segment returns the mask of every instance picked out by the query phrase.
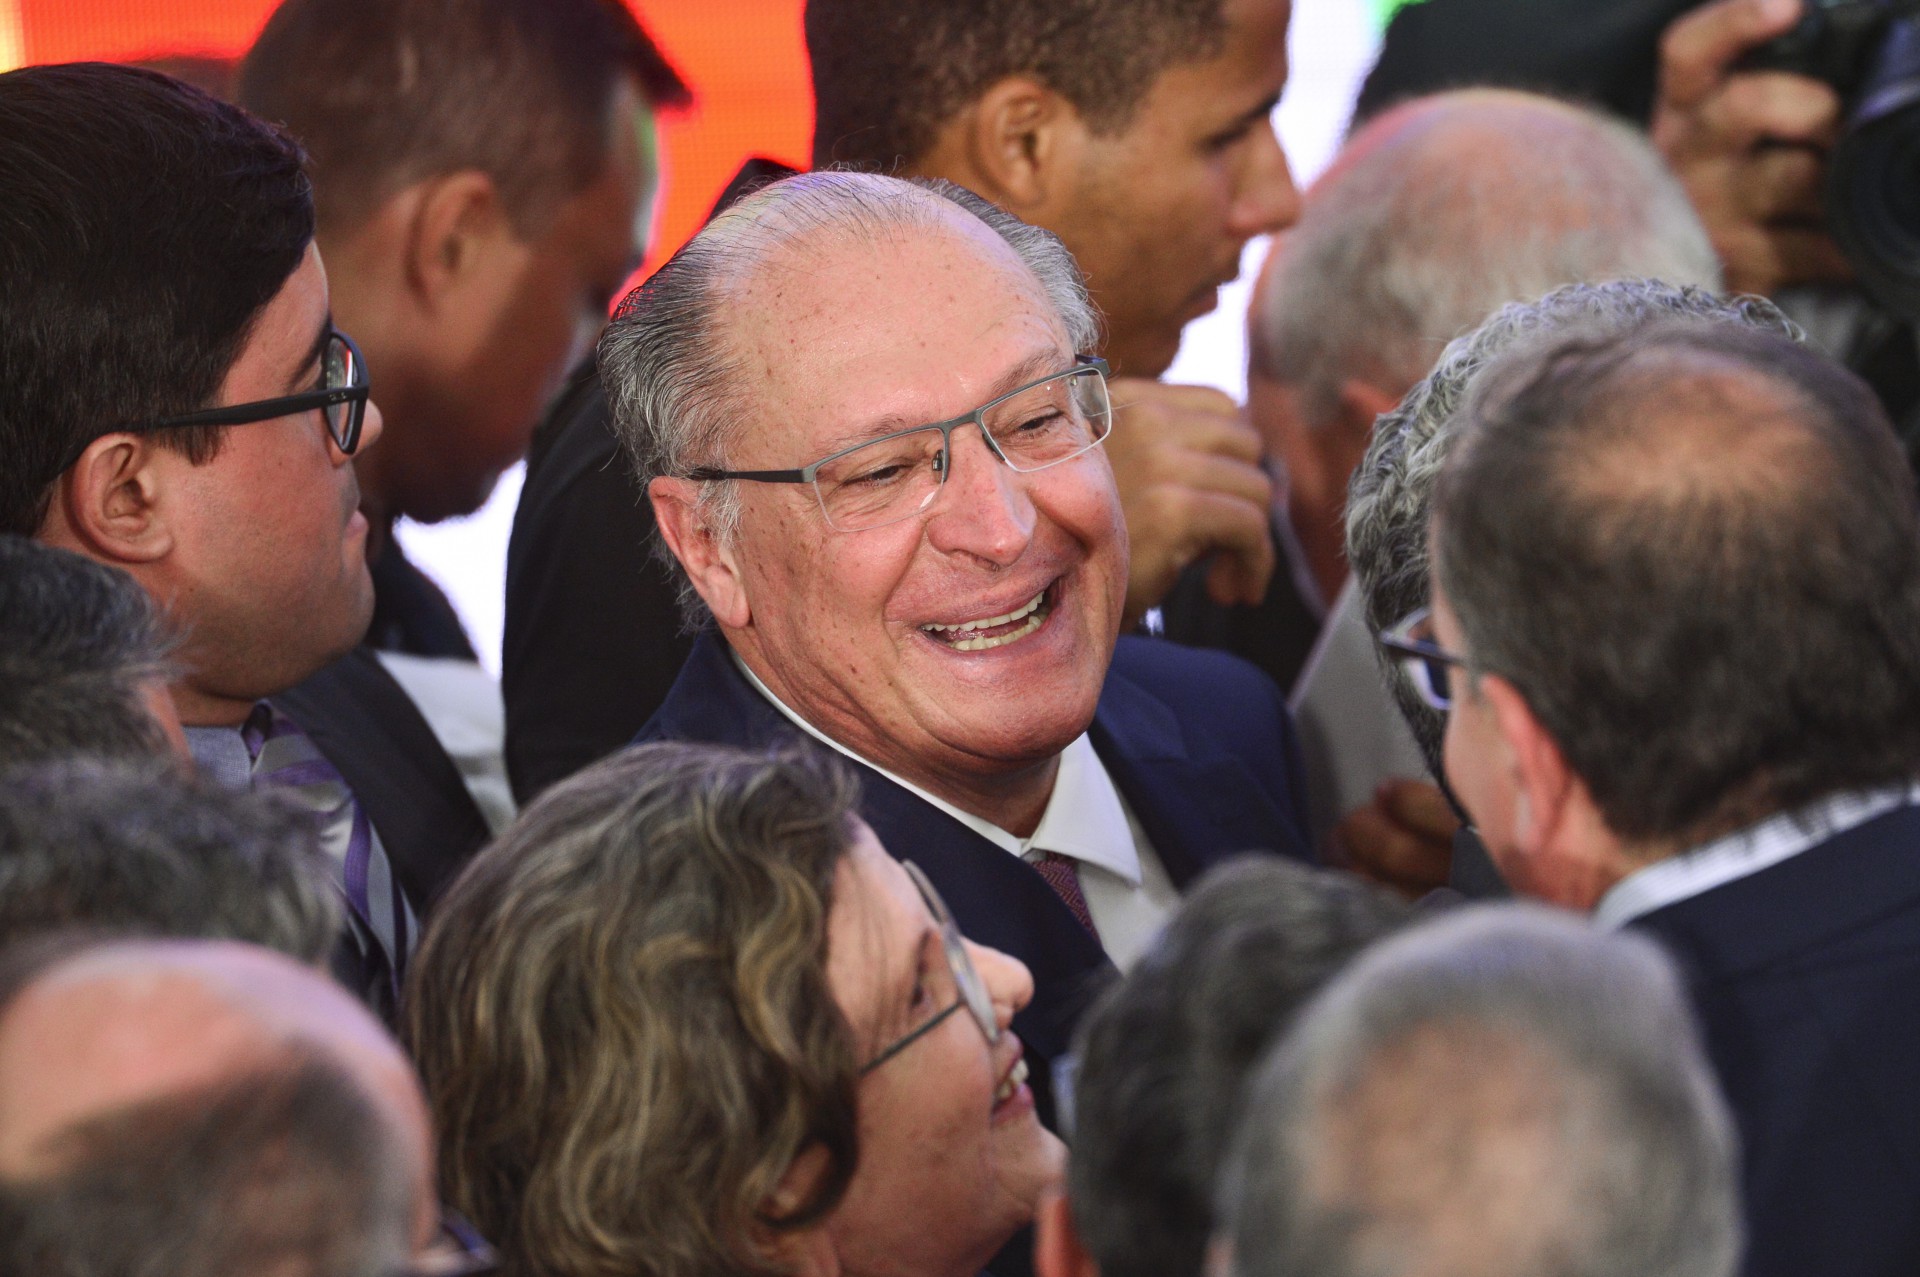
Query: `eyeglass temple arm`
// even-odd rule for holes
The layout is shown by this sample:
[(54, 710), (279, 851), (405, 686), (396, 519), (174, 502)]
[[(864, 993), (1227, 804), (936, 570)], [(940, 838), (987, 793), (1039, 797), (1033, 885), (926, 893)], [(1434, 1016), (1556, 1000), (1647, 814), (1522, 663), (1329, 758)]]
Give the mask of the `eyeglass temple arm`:
[(811, 482), (804, 470), (796, 469), (787, 470), (741, 471), (723, 470), (710, 467), (699, 467), (689, 471), (686, 476), (691, 481), (739, 480), (772, 483), (790, 483), (795, 484)]
[[(322, 389), (229, 407), (208, 409), (145, 423), (133, 428), (130, 433), (198, 425), (210, 426), (246, 424), (271, 419), (262, 412), (283, 407), (288, 411), (309, 410), (348, 402), (368, 396), (368, 387), (363, 385)], [(271, 416), (285, 415), (274, 411)]]

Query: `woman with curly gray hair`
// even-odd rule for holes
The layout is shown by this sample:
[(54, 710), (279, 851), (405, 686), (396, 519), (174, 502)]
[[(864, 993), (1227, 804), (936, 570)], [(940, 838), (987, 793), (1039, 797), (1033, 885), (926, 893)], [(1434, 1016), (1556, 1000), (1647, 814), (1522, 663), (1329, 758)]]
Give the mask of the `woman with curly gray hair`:
[(1018, 961), (963, 940), (925, 878), (889, 856), (854, 811), (855, 781), (822, 751), (768, 756), (715, 747), (665, 744), (628, 749), (554, 788), (473, 863), (440, 903), (410, 976), (405, 1021), (441, 1133), (443, 1193), (498, 1245), (507, 1272), (548, 1277), (895, 1271), (968, 1277), (1025, 1221), (1060, 1175), (1061, 1147), (1035, 1120), (1018, 1041), (1005, 1027), (1031, 995), (1031, 979)]

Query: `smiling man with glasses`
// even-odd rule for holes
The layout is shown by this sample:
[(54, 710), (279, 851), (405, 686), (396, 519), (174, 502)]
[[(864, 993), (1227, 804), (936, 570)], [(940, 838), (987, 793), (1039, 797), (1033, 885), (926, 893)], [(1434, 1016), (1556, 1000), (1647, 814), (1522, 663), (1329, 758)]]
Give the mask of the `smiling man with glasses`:
[(1194, 876), (1223, 855), (1255, 848), (1305, 855), (1291, 728), (1273, 685), (1233, 658), (1117, 637), (1127, 586), (1127, 535), (1103, 445), (1116, 413), (1080, 273), (1056, 239), (953, 186), (826, 172), (778, 182), (727, 210), (623, 306), (602, 346), (601, 365), (616, 421), (643, 474), (690, 623), (705, 629), (674, 691), (641, 736), (758, 746), (798, 736), (855, 759), (864, 784), (861, 813), (888, 848), (916, 862), (969, 937), (1018, 957), (1033, 971), (1036, 995), (1015, 1026), (1039, 1066), (1064, 1049), (1080, 1008), (1109, 970), (1132, 959)]

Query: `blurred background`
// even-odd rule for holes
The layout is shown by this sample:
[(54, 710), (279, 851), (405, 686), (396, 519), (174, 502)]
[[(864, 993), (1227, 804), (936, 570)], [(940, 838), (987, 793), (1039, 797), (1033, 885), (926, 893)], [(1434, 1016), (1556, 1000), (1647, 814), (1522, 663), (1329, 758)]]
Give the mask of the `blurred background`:
[[(800, 23), (804, 0), (633, 0), (645, 24), (696, 93), (696, 106), (661, 120), (663, 192), (643, 276), (693, 234), (742, 160), (759, 153), (801, 167), (808, 156), (813, 108)], [(231, 62), (248, 48), (276, 0), (0, 0), (0, 72), (20, 65), (90, 59), (145, 62), (219, 92)], [(1305, 186), (1331, 159), (1388, 14), (1406, 0), (1295, 0), (1291, 32), (1291, 78), (1274, 118), (1299, 183)], [(518, 468), (504, 476), (487, 505), (471, 517), (429, 526), (403, 523), (397, 532), (413, 561), (442, 584), (459, 610), (487, 669), (498, 674), (506, 546), (522, 479)], [(1245, 387), (1243, 321), (1251, 285), (1267, 246), (1258, 239), (1247, 247), (1238, 283), (1222, 291), (1218, 310), (1189, 326), (1168, 380), (1213, 385), (1241, 398)]]

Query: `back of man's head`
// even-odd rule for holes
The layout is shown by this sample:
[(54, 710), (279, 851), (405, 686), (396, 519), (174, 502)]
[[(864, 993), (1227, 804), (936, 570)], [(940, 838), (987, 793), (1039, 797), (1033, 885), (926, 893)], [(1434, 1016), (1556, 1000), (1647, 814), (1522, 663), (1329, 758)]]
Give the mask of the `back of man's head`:
[(1349, 876), (1306, 868), (1280, 859), (1258, 856), (1210, 872), (1128, 976), (1091, 1012), (1080, 1032), (1074, 1091), (1075, 1139), (1071, 1164), (1071, 1202), (1075, 1231), (1104, 1277), (1198, 1277), (1212, 1228), (1214, 1187), (1252, 1067), (1304, 1003), (1363, 947), (1407, 921), (1411, 907)]
[(423, 1220), (426, 1144), (417, 1092), (394, 1045), (342, 991), (288, 959), (240, 945), (87, 943), (64, 937), (13, 947), (0, 966), (0, 1271), (171, 1277), (231, 1277), (268, 1272), (331, 1277), (374, 1277), (400, 1270)]
[(1734, 1127), (1707, 1067), (1675, 971), (1650, 941), (1600, 933), (1571, 918), (1530, 906), (1495, 906), (1463, 911), (1385, 942), (1362, 957), (1307, 1010), (1258, 1074), (1219, 1197), (1234, 1277), (1535, 1277), (1544, 1272), (1596, 1277), (1728, 1277), (1740, 1249)]
[[(258, 315), (300, 265), (313, 232), (311, 195), (299, 148), (285, 135), (195, 89), (155, 73), (101, 64), (24, 67), (0, 78), (0, 280), (0, 453), (0, 531), (32, 536), (45, 520), (54, 481), (89, 441), (113, 430), (202, 408), (215, 395)], [(161, 431), (157, 439), (199, 461), (219, 447), (217, 429)]]
[(1395, 398), (1429, 371), (1447, 341), (1470, 330), (1503, 304), (1536, 298), (1561, 285), (1642, 276), (1718, 289), (1718, 260), (1688, 197), (1642, 133), (1606, 116), (1547, 98), (1505, 90), (1464, 90), (1408, 103), (1366, 124), (1306, 195), (1299, 221), (1275, 244), (1258, 312), (1249, 318), (1252, 371), (1296, 389), (1303, 425), (1321, 430), (1336, 418), (1343, 382), (1359, 377)]
[(1437, 582), (1459, 621), (1475, 674), (1497, 673), (1514, 686), (1584, 783), (1612, 833), (1632, 842), (1687, 845), (1840, 790), (1909, 783), (1920, 771), (1920, 504), (1896, 438), (1871, 388), (1836, 362), (1780, 336), (1726, 323), (1674, 320), (1623, 331), (1565, 334), (1516, 349), (1485, 373), (1463, 406), (1464, 433), (1436, 483), (1433, 539)]
[[(1370, 628), (1379, 633), (1430, 602), (1431, 589), (1428, 526), (1435, 481), (1459, 434), (1459, 407), (1486, 366), (1521, 341), (1572, 329), (1629, 331), (1664, 317), (1679, 316), (1757, 329), (1800, 341), (1801, 331), (1771, 303), (1757, 297), (1723, 300), (1709, 291), (1638, 278), (1595, 285), (1569, 285), (1534, 301), (1508, 304), (1472, 332), (1450, 344), (1431, 373), (1411, 390), (1395, 410), (1380, 417), (1364, 459), (1352, 477), (1346, 516), (1346, 548)], [(1441, 744), (1446, 718), (1426, 703), (1395, 664), (1382, 654), (1384, 678), (1435, 776), (1442, 775)]]
[(274, 949), (310, 965), (324, 962), (340, 932), (342, 907), (310, 816), (266, 794), (230, 791), (147, 765), (114, 765), (80, 760), (7, 770), (0, 785), (0, 945), (73, 927), (108, 933), (245, 941)]
[(813, 161), (816, 168), (839, 163), (888, 173), (923, 159), (950, 118), (1008, 75), (1029, 75), (1067, 99), (1092, 128), (1109, 134), (1126, 128), (1155, 79), (1170, 65), (1211, 57), (1225, 38), (1224, 0), (807, 0), (805, 28), (816, 102)]
[(170, 745), (152, 706), (165, 695), (170, 643), (150, 597), (128, 575), (77, 554), (0, 533), (0, 769), (78, 755), (144, 760), (165, 755)]
[(647, 104), (666, 107), (687, 101), (686, 87), (620, 0), (288, 0), (272, 16), (240, 68), (239, 99), (249, 109), (288, 128), (308, 150), (318, 191), (321, 225), (330, 235), (348, 232), (396, 191), (426, 177), (474, 169), (492, 176), (515, 223), (526, 232), (598, 175), (608, 152), (615, 88), (630, 76)]

